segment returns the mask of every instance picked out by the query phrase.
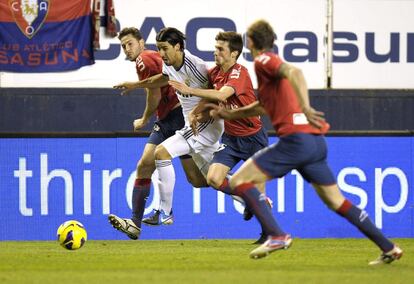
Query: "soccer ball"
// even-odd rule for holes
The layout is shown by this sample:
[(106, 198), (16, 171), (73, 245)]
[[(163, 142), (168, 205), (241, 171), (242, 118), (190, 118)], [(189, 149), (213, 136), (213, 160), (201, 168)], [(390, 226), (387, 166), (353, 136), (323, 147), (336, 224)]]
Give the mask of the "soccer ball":
[(87, 239), (87, 233), (83, 225), (79, 222), (75, 220), (69, 220), (60, 225), (57, 231), (57, 238), (60, 245), (65, 248), (69, 250), (77, 250), (83, 246)]

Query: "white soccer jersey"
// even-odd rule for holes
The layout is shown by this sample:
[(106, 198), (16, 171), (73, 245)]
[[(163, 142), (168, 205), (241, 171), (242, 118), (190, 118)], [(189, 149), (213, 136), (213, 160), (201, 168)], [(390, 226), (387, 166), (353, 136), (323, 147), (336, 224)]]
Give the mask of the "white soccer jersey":
[[(208, 70), (204, 61), (197, 57), (191, 54), (188, 50), (184, 50), (184, 60), (183, 64), (179, 70), (177, 70), (172, 66), (168, 66), (163, 62), (163, 69), (162, 73), (167, 76), (172, 80), (184, 83), (189, 86), (195, 88), (208, 88)], [(224, 122), (221, 118), (215, 120), (211, 119), (208, 122), (202, 123), (198, 126), (199, 134), (193, 138), (206, 145), (211, 145), (217, 143), (224, 130)], [(185, 127), (180, 132), (186, 139), (192, 135), (191, 127), (189, 128), (188, 114), (200, 101), (202, 98), (190, 95), (182, 95), (180, 92), (176, 91), (177, 96), (181, 104), (185, 121)]]

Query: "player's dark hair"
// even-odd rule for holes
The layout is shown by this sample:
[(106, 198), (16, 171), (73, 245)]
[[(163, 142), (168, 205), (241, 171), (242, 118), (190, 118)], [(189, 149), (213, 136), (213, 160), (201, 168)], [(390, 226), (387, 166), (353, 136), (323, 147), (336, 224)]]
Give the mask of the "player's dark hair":
[(274, 42), (276, 38), (274, 31), (270, 24), (267, 21), (263, 20), (259, 20), (250, 25), (250, 26), (247, 31), (247, 36), (252, 40), (254, 45), (256, 49), (260, 50), (265, 49), (265, 50), (272, 49), (273, 47)]
[(156, 41), (159, 42), (167, 42), (173, 46), (175, 46), (177, 43), (180, 44), (180, 50), (184, 50), (184, 41), (186, 38), (184, 34), (182, 32), (175, 28), (171, 27), (167, 27), (162, 29), (161, 29), (157, 35), (156, 36)]
[(230, 52), (237, 51), (238, 51), (238, 56), (237, 54), (236, 61), (242, 52), (243, 48), (243, 41), (242, 36), (238, 33), (231, 31), (227, 31), (225, 32), (219, 32), (215, 38), (216, 41), (225, 41), (229, 43), (229, 46)]
[(126, 27), (121, 30), (118, 35), (118, 39), (120, 40), (124, 37), (130, 34), (139, 41), (140, 39), (141, 41), (142, 37), (141, 33), (138, 28), (132, 27)]

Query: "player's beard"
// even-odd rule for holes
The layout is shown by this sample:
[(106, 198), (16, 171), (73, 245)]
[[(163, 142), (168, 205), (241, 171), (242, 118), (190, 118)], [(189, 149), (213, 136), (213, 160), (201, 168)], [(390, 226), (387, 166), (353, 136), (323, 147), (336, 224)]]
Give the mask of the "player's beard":
[(224, 61), (223, 59), (219, 57), (215, 57), (215, 64), (220, 67), (223, 65)]
[(134, 56), (133, 54), (129, 55), (128, 54), (127, 58), (129, 61), (134, 62), (135, 62), (138, 56)]

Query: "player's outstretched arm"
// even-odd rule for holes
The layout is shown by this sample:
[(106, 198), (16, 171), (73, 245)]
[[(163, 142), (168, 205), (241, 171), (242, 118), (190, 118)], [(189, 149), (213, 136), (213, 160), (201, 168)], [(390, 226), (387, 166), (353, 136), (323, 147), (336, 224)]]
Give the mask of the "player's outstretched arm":
[(136, 82), (125, 82), (114, 86), (113, 88), (115, 89), (119, 89), (124, 90), (121, 94), (122, 95), (126, 95), (132, 90), (139, 88), (147, 88), (151, 89), (158, 88), (165, 86), (168, 84), (168, 76), (166, 76), (162, 74), (158, 74), (144, 80)]
[(182, 94), (189, 94), (209, 100), (222, 102), (226, 101), (228, 97), (229, 97), (235, 93), (234, 89), (232, 87), (224, 86), (219, 90), (211, 89), (204, 89), (192, 88), (183, 83), (177, 81), (171, 80), (170, 79), (169, 84)]
[(255, 102), (243, 107), (235, 109), (226, 109), (224, 106), (220, 105), (210, 104), (206, 105), (206, 107), (211, 108), (210, 113), (210, 115), (214, 118), (222, 118), (228, 120), (232, 120), (244, 118), (261, 115), (266, 114), (266, 113), (265, 109), (261, 106), (259, 101), (255, 101)]
[(325, 119), (324, 118), (324, 113), (316, 110), (311, 107), (309, 97), (306, 81), (302, 72), (300, 69), (286, 63), (283, 63), (279, 69), (279, 74), (282, 78), (286, 78), (291, 84), (294, 89), (299, 102), (301, 108), (306, 117), (311, 124), (318, 128), (322, 128), (322, 123)]

